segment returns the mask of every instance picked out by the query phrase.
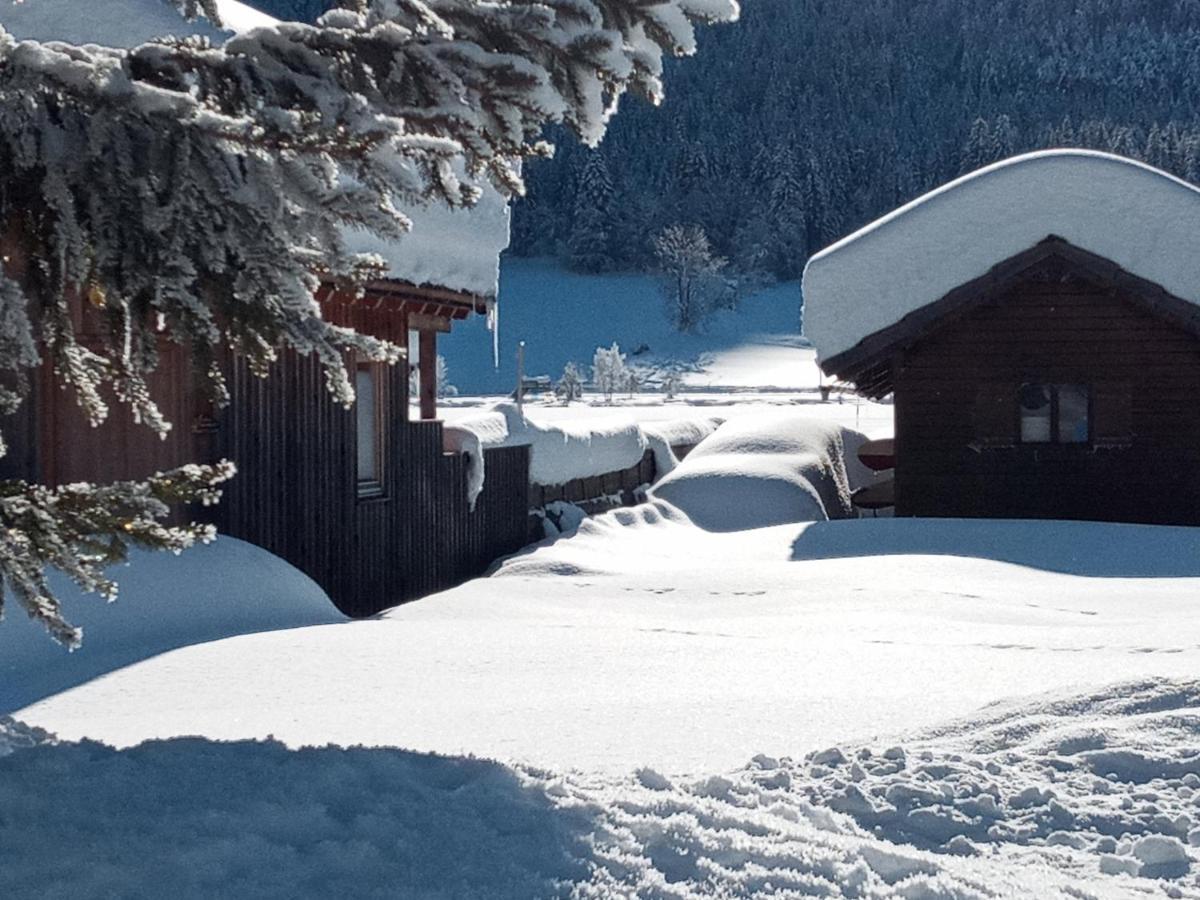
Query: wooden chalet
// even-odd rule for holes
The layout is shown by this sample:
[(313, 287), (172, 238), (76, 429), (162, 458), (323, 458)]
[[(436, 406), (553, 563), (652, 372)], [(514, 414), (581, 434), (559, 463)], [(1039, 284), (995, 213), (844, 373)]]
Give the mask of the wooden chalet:
[(1170, 176), (1129, 160), (1081, 151), (1054, 151), (1017, 158), (975, 173), (913, 203), (814, 257), (805, 275), (804, 291), (809, 332), (826, 373), (850, 382), (871, 398), (895, 398), (894, 491), (896, 515), (1076, 519), (1200, 525), (1200, 191)]
[[(418, 367), (359, 364), (354, 371), (359, 402), (348, 412), (332, 400), (317, 360), (284, 351), (266, 380), (252, 375), (240, 359), (225, 361), (232, 403), (217, 414), (199, 398), (184, 349), (164, 343), (161, 365), (149, 387), (174, 430), (163, 441), (118, 407), (103, 427), (91, 429), (70, 393), (60, 389), (48, 364), (36, 377), (32, 396), (18, 415), (0, 423), (12, 451), (0, 460), (0, 477), (19, 477), (50, 484), (133, 479), (189, 462), (230, 458), (240, 471), (212, 513), (221, 531), (264, 547), (311, 575), (348, 615), (364, 615), (452, 585), (482, 572), (494, 559), (525, 545), (528, 526), (528, 447), (486, 450), (487, 483), (472, 512), (467, 500), (466, 459), (443, 451), (442, 424), (436, 420), (436, 340), (456, 321), (487, 312), (497, 290), (498, 256), (508, 242), (508, 205), (495, 191), (486, 191), (478, 206), (468, 212), (432, 207), (415, 211), (413, 232), (399, 245), (381, 244), (367, 235), (346, 234), (353, 249), (379, 253), (389, 265), (391, 277), (376, 283), (358, 300), (330, 289), (320, 299), (327, 319), (410, 347)], [(163, 34), (201, 35), (218, 42), (229, 36), (202, 19), (188, 22), (159, 0), (104, 0), (104, 10), (117, 25), (108, 29), (75, 14), (69, 0), (50, 0), (0, 9), (0, 24), (18, 39), (84, 41), (129, 47)], [(274, 19), (234, 0), (216, 0), (231, 30), (271, 25)], [(86, 303), (74, 309), (76, 332), (85, 345), (93, 326)], [(420, 419), (409, 419), (409, 384), (417, 376)]]
[[(315, 579), (347, 615), (365, 615), (453, 585), (482, 572), (492, 561), (525, 545), (528, 533), (528, 446), (487, 450), (487, 483), (473, 510), (468, 503), (465, 457), (443, 451), (442, 423), (436, 420), (433, 367), (437, 334), (448, 331), (452, 322), (487, 310), (484, 297), (382, 281), (357, 300), (330, 291), (321, 304), (328, 319), (402, 344), (410, 340), (424, 351), (413, 374), (405, 364), (361, 363), (354, 369), (358, 403), (345, 411), (327, 391), (323, 369), (315, 358), (284, 351), (267, 379), (253, 375), (244, 361), (231, 358), (226, 365), (232, 403), (216, 414), (196, 390), (183, 349), (164, 345), (162, 365), (151, 383), (152, 393), (174, 426), (165, 442), (118, 407), (100, 428), (90, 427), (71, 393), (58, 387), (49, 363), (44, 366), (22, 411), (2, 424), (12, 452), (0, 460), (0, 477), (20, 477), (53, 485), (73, 482), (133, 479), (189, 462), (231, 458), (239, 467), (220, 504), (210, 511), (221, 532), (252, 542), (285, 559)], [(410, 376), (419, 376), (422, 417), (409, 419)], [(87, 317), (81, 317), (82, 339), (87, 340)]]

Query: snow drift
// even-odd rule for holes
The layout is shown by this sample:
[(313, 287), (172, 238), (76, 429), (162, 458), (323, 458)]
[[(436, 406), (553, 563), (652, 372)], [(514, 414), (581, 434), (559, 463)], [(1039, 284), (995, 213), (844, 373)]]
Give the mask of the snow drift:
[[(1156, 679), (1006, 705), (895, 743), (847, 743), (791, 757), (759, 756), (735, 771), (680, 778), (649, 768), (605, 777), (386, 749), (324, 747), (290, 751), (276, 742), (219, 743), (196, 738), (157, 741), (120, 751), (95, 743), (53, 743), (48, 735), (0, 720), (0, 846), (7, 851), (0, 878), (2, 896), (205, 896), (527, 897), (766, 898), (832, 897), (922, 900), (1197, 898), (1200, 776), (1193, 731), (1200, 714), (1200, 682)], [(70, 835), (70, 866), (50, 864)]]
[(84, 628), (84, 645), (72, 654), (50, 639), (40, 625), (11, 609), (0, 624), (0, 715), (114, 670), (171, 649), (240, 634), (343, 621), (343, 617), (316, 583), (286, 562), (259, 547), (222, 535), (213, 544), (195, 547), (178, 556), (135, 549), (128, 564), (110, 571), (120, 585), (119, 597), (111, 604), (94, 595), (83, 595), (63, 576), (51, 573), (51, 583), (69, 621)]
[(809, 261), (803, 279), (806, 333), (826, 360), (960, 286), (986, 273), (990, 268), (1053, 235), (1100, 256), (1188, 301), (1200, 303), (1200, 189), (1142, 163), (1103, 153), (1068, 149), (1033, 153), (1006, 160), (967, 175), (917, 199), (820, 252)]
[(846, 460), (867, 437), (842, 426), (796, 415), (739, 418), (723, 425), (652, 489), (651, 494), (682, 510), (695, 524), (709, 531), (735, 531), (789, 523), (852, 517), (855, 513), (849, 496), (862, 477), (859, 465), (848, 473)]

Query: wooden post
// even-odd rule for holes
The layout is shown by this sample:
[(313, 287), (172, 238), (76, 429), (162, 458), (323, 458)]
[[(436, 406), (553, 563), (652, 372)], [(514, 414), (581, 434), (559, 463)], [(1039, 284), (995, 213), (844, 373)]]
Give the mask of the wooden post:
[(523, 413), (524, 375), (524, 361), (525, 341), (520, 341), (518, 345), (517, 356), (517, 373), (515, 399), (519, 411)]
[(437, 418), (436, 349), (437, 333), (430, 330), (421, 330), (419, 334), (419, 384), (420, 412), (422, 420), (433, 420)]

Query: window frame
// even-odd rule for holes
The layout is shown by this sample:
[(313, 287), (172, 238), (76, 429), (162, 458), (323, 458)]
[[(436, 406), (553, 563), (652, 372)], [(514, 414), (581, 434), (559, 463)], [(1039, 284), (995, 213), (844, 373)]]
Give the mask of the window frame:
[(373, 421), (374, 453), (374, 473), (372, 477), (362, 478), (359, 455), (359, 440), (361, 433), (361, 417), (365, 412), (360, 396), (356, 396), (354, 416), (356, 483), (357, 496), (359, 500), (374, 500), (386, 497), (385, 482), (386, 436), (386, 380), (384, 376), (384, 363), (359, 360), (355, 365), (355, 383), (356, 395), (360, 395), (358, 379), (361, 374), (367, 373), (373, 382), (373, 400), (371, 414)]
[[(1094, 422), (1094, 406), (1095, 390), (1091, 383), (1026, 379), (1017, 386), (1016, 421), (1015, 435), (1018, 445), (1038, 448), (1051, 446), (1064, 447), (1091, 447), (1095, 441)], [(1041, 386), (1049, 392), (1050, 414), (1049, 439), (1045, 441), (1024, 439), (1022, 426), (1024, 421), (1021, 393), (1027, 386)], [(1060, 388), (1077, 387), (1086, 391), (1087, 401), (1087, 435), (1082, 441), (1063, 441), (1060, 436)]]

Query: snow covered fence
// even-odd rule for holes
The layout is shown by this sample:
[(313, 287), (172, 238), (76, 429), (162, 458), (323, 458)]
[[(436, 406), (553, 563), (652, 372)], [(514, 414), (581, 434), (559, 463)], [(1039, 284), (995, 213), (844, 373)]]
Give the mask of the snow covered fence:
[(707, 416), (643, 425), (633, 421), (615, 422), (580, 421), (545, 425), (529, 420), (514, 403), (501, 403), (489, 410), (444, 426), (444, 450), (468, 455), (469, 498), (473, 505), (485, 483), (484, 449), (528, 445), (531, 452), (529, 484), (548, 488), (563, 487), (561, 495), (552, 491), (532, 507), (559, 500), (592, 500), (604, 495), (585, 496), (565, 487), (586, 479), (603, 479), (616, 492), (629, 489), (627, 474), (641, 467), (648, 453), (653, 457), (653, 472), (645, 469), (647, 483), (672, 471), (679, 461), (672, 447), (692, 447), (715, 430), (723, 419)]

